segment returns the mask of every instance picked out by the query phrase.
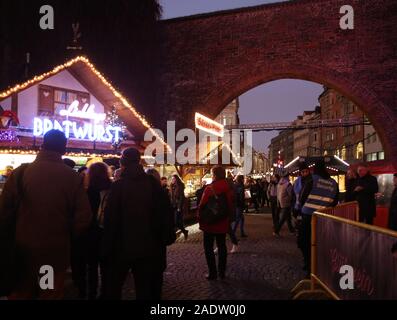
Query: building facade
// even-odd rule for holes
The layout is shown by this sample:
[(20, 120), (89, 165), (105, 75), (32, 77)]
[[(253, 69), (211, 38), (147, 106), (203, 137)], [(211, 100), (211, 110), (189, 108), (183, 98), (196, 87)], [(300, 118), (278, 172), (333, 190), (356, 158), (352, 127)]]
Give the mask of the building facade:
[(284, 165), (288, 163), (294, 159), (294, 130), (282, 130), (279, 135), (272, 139), (269, 148), (269, 159), (271, 165), (277, 164)]
[(380, 139), (373, 126), (368, 125), (364, 125), (364, 137), (365, 135), (364, 145), (365, 161), (370, 162), (372, 161), (383, 160), (385, 159), (385, 156), (383, 148)]
[[(346, 127), (322, 128), (321, 131), (322, 146), (321, 151), (323, 155), (336, 155), (350, 164), (371, 160), (369, 161), (384, 159), (384, 154), (383, 149), (375, 130), (372, 126), (360, 124), (360, 125)], [(321, 108), (321, 120), (343, 119), (354, 118), (365, 120), (365, 116), (358, 106), (336, 91), (336, 90), (324, 87), (324, 92), (320, 95), (319, 100)]]
[[(301, 156), (305, 157), (311, 155), (315, 150), (316, 152), (316, 147), (321, 145), (320, 139), (320, 134), (317, 132), (311, 132), (314, 130), (308, 129), (304, 129), (300, 130), (295, 130), (293, 133), (294, 140), (293, 147), (293, 158), (299, 157)], [(294, 123), (296, 125), (302, 125), (309, 121), (318, 120), (320, 115), (320, 107), (318, 107), (313, 111), (305, 111), (302, 115), (298, 116)], [(311, 144), (313, 141), (315, 145)]]
[(238, 125), (240, 122), (238, 114), (239, 110), (239, 100), (238, 98), (234, 100), (223, 109), (222, 111), (215, 119), (216, 122), (220, 123), (225, 126), (228, 125)]

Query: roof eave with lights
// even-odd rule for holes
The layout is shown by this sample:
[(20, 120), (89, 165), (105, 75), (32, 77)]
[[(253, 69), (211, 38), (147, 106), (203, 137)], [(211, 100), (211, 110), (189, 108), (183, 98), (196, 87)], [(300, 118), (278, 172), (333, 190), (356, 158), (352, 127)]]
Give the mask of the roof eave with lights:
[(50, 77), (55, 75), (60, 72), (66, 70), (75, 64), (81, 62), (87, 65), (90, 69), (101, 81), (108, 89), (112, 91), (113, 95), (119, 99), (123, 105), (125, 107), (139, 120), (141, 124), (145, 127), (160, 141), (161, 141), (166, 148), (168, 152), (172, 152), (172, 150), (168, 144), (158, 135), (149, 123), (132, 105), (120, 92), (116, 90), (113, 86), (95, 67), (89, 60), (89, 59), (83, 56), (77, 56), (77, 57), (68, 61), (63, 64), (56, 67), (52, 70), (35, 77), (21, 84), (18, 84), (13, 87), (8, 89), (3, 92), (0, 92), (0, 99), (5, 99), (16, 93), (40, 82)]

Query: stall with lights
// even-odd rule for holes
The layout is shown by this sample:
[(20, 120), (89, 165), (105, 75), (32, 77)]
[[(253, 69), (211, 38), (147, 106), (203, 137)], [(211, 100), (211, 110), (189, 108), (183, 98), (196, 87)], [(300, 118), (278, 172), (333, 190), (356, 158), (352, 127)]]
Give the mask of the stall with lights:
[(40, 148), (44, 134), (50, 130), (55, 129), (63, 131), (68, 139), (67, 153), (66, 157), (73, 158), (80, 166), (93, 159), (102, 160), (118, 157), (122, 149), (129, 146), (133, 146), (143, 151), (146, 146), (143, 138), (148, 129), (162, 143), (166, 144), (151, 127), (149, 123), (121, 93), (115, 89), (112, 85), (94, 66), (86, 57), (79, 56), (59, 66), (48, 72), (33, 78), (21, 84), (16, 85), (0, 93), (0, 175), (6, 167), (11, 166), (15, 168), (24, 163), (32, 162)]
[(345, 186), (345, 176), (348, 170), (350, 165), (345, 161), (341, 159), (337, 156), (313, 157), (301, 157), (296, 158), (292, 161), (283, 167), (283, 171), (290, 173), (293, 181), (299, 174), (299, 165), (302, 163), (307, 163), (308, 167), (312, 169), (317, 161), (322, 160), (324, 161), (328, 171), (331, 176), (338, 184), (340, 193), (344, 193), (346, 191)]

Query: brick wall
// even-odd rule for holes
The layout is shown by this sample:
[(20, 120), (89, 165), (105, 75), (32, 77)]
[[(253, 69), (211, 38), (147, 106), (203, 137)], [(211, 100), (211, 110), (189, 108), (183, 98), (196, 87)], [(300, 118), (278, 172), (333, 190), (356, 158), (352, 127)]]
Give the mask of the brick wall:
[[(194, 122), (194, 112), (198, 111), (214, 117), (232, 100), (253, 87), (275, 79), (292, 78), (314, 81), (335, 89), (359, 106), (368, 116), (377, 130), (385, 148), (386, 156), (397, 160), (397, 132), (391, 124), (397, 122), (397, 33), (395, 29), (397, 22), (397, 0), (301, 0), (198, 16), (171, 20), (162, 22), (161, 66), (159, 72), (159, 86), (156, 91), (157, 123), (162, 123), (166, 120), (176, 120), (179, 127), (192, 127)], [(344, 31), (339, 28), (340, 6), (350, 3), (355, 10), (355, 30)]]

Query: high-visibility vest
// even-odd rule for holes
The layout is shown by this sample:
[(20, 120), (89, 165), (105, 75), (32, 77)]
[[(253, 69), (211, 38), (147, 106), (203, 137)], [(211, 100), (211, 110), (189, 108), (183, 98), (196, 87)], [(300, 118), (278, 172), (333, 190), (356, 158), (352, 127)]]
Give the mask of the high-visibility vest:
[(316, 211), (323, 209), (332, 205), (334, 201), (337, 194), (338, 186), (336, 182), (331, 178), (325, 179), (317, 175), (313, 175), (313, 187), (310, 194), (307, 199), (302, 209), (302, 214), (312, 215)]

